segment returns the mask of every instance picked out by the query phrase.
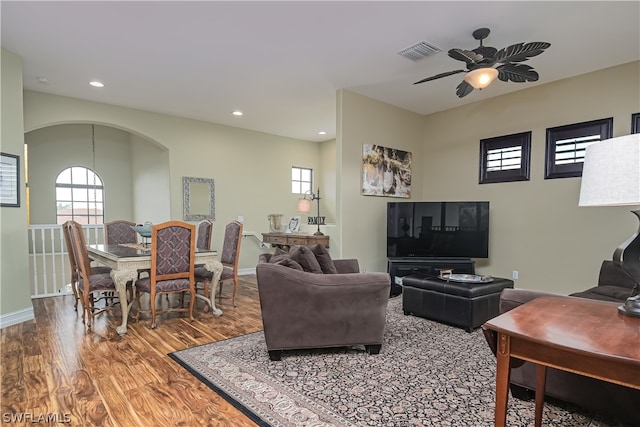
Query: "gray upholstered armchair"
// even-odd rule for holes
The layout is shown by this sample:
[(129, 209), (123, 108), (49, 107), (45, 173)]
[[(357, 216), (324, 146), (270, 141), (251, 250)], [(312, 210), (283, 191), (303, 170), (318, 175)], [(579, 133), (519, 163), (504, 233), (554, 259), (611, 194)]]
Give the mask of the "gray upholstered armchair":
[(266, 345), (271, 360), (280, 360), (283, 350), (364, 345), (367, 352), (371, 354), (379, 353), (382, 343), (390, 284), (390, 279), (388, 273), (360, 273), (357, 260), (333, 260), (337, 274), (327, 274), (307, 272), (270, 262), (271, 254), (261, 254), (256, 270)]

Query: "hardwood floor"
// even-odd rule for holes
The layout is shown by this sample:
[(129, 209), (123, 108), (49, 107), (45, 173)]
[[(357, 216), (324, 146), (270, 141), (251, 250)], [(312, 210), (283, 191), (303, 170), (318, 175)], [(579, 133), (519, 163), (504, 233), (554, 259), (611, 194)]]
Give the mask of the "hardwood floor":
[[(96, 317), (93, 332), (86, 332), (81, 311), (74, 312), (72, 295), (32, 300), (36, 319), (2, 329), (0, 334), (2, 411), (0, 424), (31, 425), (33, 420), (47, 421), (39, 425), (65, 425), (54, 423), (66, 421), (66, 425), (81, 426), (256, 426), (253, 422), (167, 356), (170, 352), (262, 330), (262, 324), (255, 276), (241, 276), (236, 309), (226, 300), (219, 306), (225, 313), (217, 318), (203, 311), (203, 303), (197, 300), (194, 312), (195, 322), (190, 322), (183, 312), (159, 316), (157, 329), (150, 329), (150, 320), (142, 315), (139, 323), (130, 318), (127, 335), (120, 337), (114, 330), (121, 320), (119, 310)], [(232, 285), (226, 284), (223, 295), (231, 293)], [(26, 422), (13, 422), (21, 415)]]

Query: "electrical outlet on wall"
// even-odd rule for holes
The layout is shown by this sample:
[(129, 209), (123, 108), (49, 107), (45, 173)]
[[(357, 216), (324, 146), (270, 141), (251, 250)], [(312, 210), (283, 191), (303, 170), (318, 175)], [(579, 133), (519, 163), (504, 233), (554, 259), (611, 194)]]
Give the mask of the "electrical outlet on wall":
[(519, 272), (516, 270), (514, 270), (512, 274), (512, 278), (515, 280), (519, 278)]
[(244, 222), (244, 216), (240, 215), (238, 215), (237, 220), (242, 223)]

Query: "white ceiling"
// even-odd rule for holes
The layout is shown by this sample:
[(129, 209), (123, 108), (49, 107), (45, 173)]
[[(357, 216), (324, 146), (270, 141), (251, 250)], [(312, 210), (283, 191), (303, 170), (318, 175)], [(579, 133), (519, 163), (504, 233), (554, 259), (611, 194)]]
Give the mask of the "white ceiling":
[[(640, 2), (549, 1), (447, 2), (425, 1), (339, 1), (255, 2), (177, 1), (103, 2), (1, 1), (2, 47), (22, 56), (25, 89), (235, 126), (310, 141), (322, 141), (336, 137), (336, 90), (345, 89), (422, 114), (427, 114), (545, 83), (640, 59)], [(459, 99), (454, 92), (463, 74), (452, 76), (414, 86), (415, 81), (434, 74), (464, 68), (464, 63), (449, 58), (445, 52), (454, 47), (473, 49), (479, 45), (470, 34), (480, 26), (492, 29), (484, 44), (500, 48), (519, 42), (544, 41), (552, 44), (546, 52), (525, 62), (541, 74), (537, 83), (505, 83), (497, 80), (488, 88)], [(416, 62), (400, 56), (397, 52), (423, 39), (444, 51)], [(86, 83), (95, 78), (107, 85), (99, 90)], [(234, 108), (246, 113), (241, 119), (230, 115)], [(37, 82), (38, 77), (45, 77), (49, 83)], [(328, 135), (316, 134), (323, 129)]]

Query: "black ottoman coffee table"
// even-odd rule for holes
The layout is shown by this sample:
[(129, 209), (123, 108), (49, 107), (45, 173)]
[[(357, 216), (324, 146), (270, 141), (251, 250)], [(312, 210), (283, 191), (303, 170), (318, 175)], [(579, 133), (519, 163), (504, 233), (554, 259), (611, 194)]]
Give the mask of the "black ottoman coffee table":
[(411, 314), (463, 328), (469, 332), (479, 327), (488, 320), (499, 315), (499, 300), (501, 291), (505, 288), (513, 288), (514, 284), (512, 280), (501, 278), (493, 278), (493, 282), (485, 283), (462, 283), (444, 280), (428, 275), (411, 275), (404, 277), (402, 282), (403, 290), (402, 294), (403, 310), (405, 315)]

